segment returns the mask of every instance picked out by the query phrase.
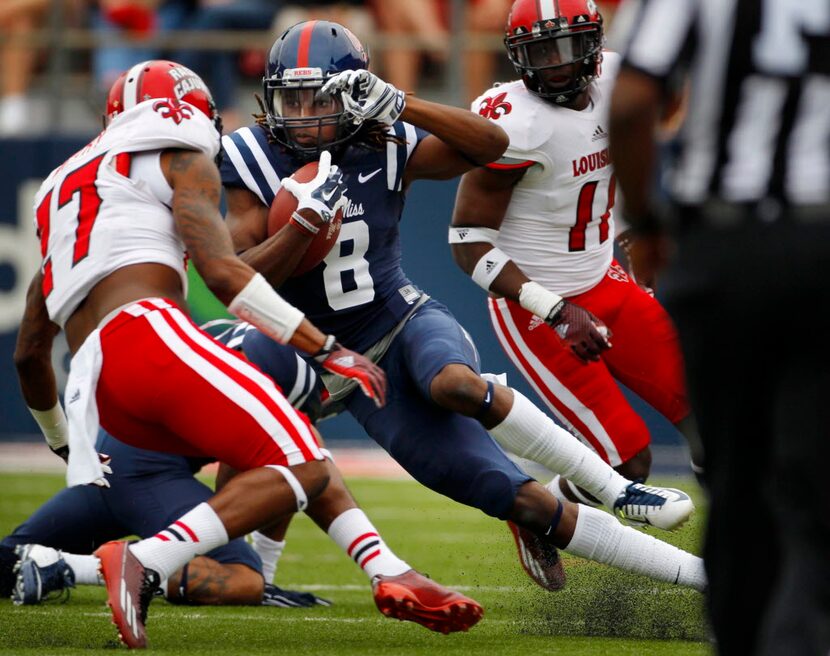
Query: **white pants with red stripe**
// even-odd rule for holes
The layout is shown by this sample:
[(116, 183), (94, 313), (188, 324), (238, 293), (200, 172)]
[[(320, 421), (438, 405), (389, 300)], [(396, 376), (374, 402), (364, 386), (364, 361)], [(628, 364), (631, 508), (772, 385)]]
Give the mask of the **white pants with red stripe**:
[(101, 367), (95, 395), (101, 426), (120, 440), (137, 447), (192, 456), (215, 458), (240, 471), (267, 465), (296, 465), (323, 458), (306, 416), (294, 409), (271, 379), (237, 353), (225, 347), (199, 328), (179, 309), (167, 300), (153, 298), (140, 301), (123, 308), (100, 327)]

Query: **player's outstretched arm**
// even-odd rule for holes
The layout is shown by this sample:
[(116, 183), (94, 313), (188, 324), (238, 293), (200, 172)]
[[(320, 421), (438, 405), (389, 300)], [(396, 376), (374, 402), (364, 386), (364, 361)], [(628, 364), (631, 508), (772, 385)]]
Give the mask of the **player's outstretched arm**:
[(509, 145), (509, 137), (498, 125), (465, 109), (438, 104), (410, 96), (400, 118), (432, 134), (420, 142), (407, 164), (404, 179), (404, 185), (416, 179), (451, 179), (474, 168), (495, 161), (501, 157)]
[(303, 313), (280, 297), (270, 284), (252, 268), (235, 255), (230, 236), (219, 211), (221, 185), (219, 173), (213, 161), (201, 152), (170, 149), (162, 155), (162, 170), (173, 190), (172, 211), (176, 226), (191, 259), (208, 287), (233, 314), (247, 321), (276, 341), (287, 343), (318, 358), (323, 367), (341, 376), (357, 380), (365, 394), (381, 405), (385, 400), (386, 379), (383, 372), (366, 358), (339, 345), (332, 335), (325, 335), (304, 317)]
[(494, 161), (500, 157), (508, 147), (509, 141), (507, 134), (498, 126), (480, 116), (466, 110), (423, 100), (414, 96), (408, 96), (366, 69), (342, 72), (327, 82), (322, 89), (323, 93), (339, 96), (346, 111), (356, 124), (371, 120), (390, 125), (401, 119), (429, 132), (431, 136), (422, 141), (407, 164), (404, 180), (404, 185), (418, 178), (438, 179), (450, 179), (478, 166)]

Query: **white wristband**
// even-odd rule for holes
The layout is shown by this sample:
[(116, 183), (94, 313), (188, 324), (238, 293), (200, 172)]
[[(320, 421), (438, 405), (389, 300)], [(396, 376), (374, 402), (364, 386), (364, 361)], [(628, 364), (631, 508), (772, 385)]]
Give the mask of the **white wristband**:
[(38, 424), (45, 439), (50, 448), (55, 449), (68, 445), (68, 424), (66, 416), (59, 400), (54, 407), (48, 410), (41, 411), (30, 408), (28, 409)]
[(282, 298), (270, 285), (261, 274), (257, 273), (232, 301), (228, 306), (229, 311), (239, 318), (252, 324), (263, 333), (281, 343), (288, 343), (305, 316), (302, 312)]
[(495, 229), (476, 226), (462, 227), (450, 226), (448, 234), (448, 241), (450, 244), (469, 243), (489, 243), (495, 245), (499, 235), (499, 231)]
[(524, 309), (545, 320), (548, 318), (555, 307), (563, 301), (562, 297), (546, 289), (538, 283), (533, 281), (527, 281), (520, 287), (519, 302)]
[(510, 260), (509, 256), (498, 248), (493, 248), (482, 256), (478, 261), (472, 273), (472, 278), (474, 282), (484, 289), (489, 291), (491, 285), (504, 267)]

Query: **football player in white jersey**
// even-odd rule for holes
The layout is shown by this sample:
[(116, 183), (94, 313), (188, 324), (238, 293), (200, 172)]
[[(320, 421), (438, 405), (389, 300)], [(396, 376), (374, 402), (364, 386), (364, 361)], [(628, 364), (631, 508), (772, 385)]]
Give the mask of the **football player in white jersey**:
[[(219, 211), (220, 179), (214, 159), (219, 150), (218, 116), (209, 92), (198, 75), (174, 62), (152, 61), (138, 64), (120, 76), (109, 96), (106, 127), (100, 135), (49, 175), (34, 199), (43, 263), (31, 284), (15, 354), (23, 395), (51, 447), (59, 451), (69, 445), (67, 484), (107, 483), (94, 445), (99, 424), (135, 446), (199, 457), (212, 456), (243, 472), (220, 491), (153, 536), (135, 543), (109, 542), (97, 550), (115, 624), (123, 641), (132, 648), (146, 646), (145, 617), (154, 587), (192, 559), (266, 523), (302, 509), (326, 487), (329, 473), (307, 417), (297, 412), (268, 377), (194, 325), (186, 315), (186, 253), (213, 292), (234, 312), (270, 336), (316, 356), (325, 369), (359, 382), (361, 389), (381, 406), (385, 401), (385, 375), (373, 364), (321, 332), (271, 288), (262, 277), (236, 257)], [(304, 188), (298, 211), (335, 212), (343, 191), (339, 171), (321, 159), (319, 176)], [(67, 416), (59, 403), (50, 355), (53, 338), (63, 328), (73, 356), (66, 391)]]
[[(602, 18), (592, 0), (515, 0), (508, 19), (505, 42), (509, 57), (522, 79), (493, 87), (473, 102), (472, 109), (505, 129), (511, 142), (502, 160), (464, 174), (459, 189), (449, 237), (455, 261), (489, 294), (488, 306), (494, 330), (507, 354), (559, 420), (627, 478), (641, 481), (649, 475), (651, 461), (650, 434), (644, 421), (625, 398), (616, 381), (624, 383), (690, 437), (694, 435), (683, 377), (683, 362), (675, 330), (663, 307), (614, 260), (613, 241), (625, 235), (614, 223), (615, 181), (607, 146), (607, 122), (611, 88), (619, 65), (619, 55), (603, 50)], [(559, 475), (547, 485), (558, 497), (595, 505), (595, 499)], [(511, 525), (521, 552), (522, 540), (533, 540), (532, 536)]]

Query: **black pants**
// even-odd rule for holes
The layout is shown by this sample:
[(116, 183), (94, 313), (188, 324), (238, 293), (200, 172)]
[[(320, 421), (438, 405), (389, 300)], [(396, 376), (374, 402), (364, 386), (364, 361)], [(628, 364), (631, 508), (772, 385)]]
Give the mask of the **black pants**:
[(784, 223), (769, 225), (755, 223), (726, 231), (701, 228), (687, 230), (678, 240), (678, 257), (659, 285), (668, 309), (677, 323), (686, 359), (690, 395), (705, 450), (705, 477), (711, 499), (704, 555), (709, 581), (709, 612), (720, 655), (826, 655), (830, 649), (830, 371), (830, 325), (818, 319), (830, 306), (830, 223), (809, 226)]

